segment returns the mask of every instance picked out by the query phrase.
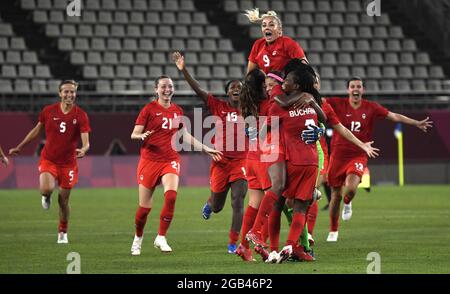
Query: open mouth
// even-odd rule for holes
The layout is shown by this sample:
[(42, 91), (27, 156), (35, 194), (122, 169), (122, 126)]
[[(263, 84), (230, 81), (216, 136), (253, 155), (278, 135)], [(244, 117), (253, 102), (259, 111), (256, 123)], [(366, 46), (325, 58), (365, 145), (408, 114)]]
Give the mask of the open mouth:
[(270, 31), (265, 31), (264, 33), (265, 37), (271, 37), (272, 36), (272, 32)]
[(354, 96), (359, 96), (360, 94), (361, 93), (357, 91), (353, 91), (352, 94)]
[(232, 95), (233, 97), (237, 97), (241, 94), (240, 93), (236, 91), (237, 92), (233, 92)]

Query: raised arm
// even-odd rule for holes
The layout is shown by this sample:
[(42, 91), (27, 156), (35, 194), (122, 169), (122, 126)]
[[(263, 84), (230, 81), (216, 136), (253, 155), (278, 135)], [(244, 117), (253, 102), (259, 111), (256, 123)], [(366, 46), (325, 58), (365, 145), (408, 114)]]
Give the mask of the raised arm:
[(394, 122), (398, 122), (411, 125), (416, 127), (423, 131), (423, 132), (427, 132), (427, 129), (432, 127), (433, 122), (428, 117), (423, 120), (419, 121), (408, 117), (398, 113), (391, 112), (390, 111), (386, 117), (386, 119), (390, 120)]
[(354, 134), (340, 123), (339, 124), (333, 125), (334, 131), (335, 130), (346, 139), (360, 148), (365, 151), (370, 158), (374, 158), (378, 156), (379, 149), (371, 146), (374, 142), (373, 141), (364, 143), (357, 138)]
[(200, 85), (197, 80), (194, 79), (191, 75), (187, 69), (185, 65), (184, 56), (182, 56), (180, 52), (174, 52), (172, 56), (175, 63), (178, 69), (182, 72), (185, 79), (197, 95), (207, 104), (208, 92), (200, 87)]
[(86, 152), (88, 151), (90, 147), (89, 138), (89, 133), (87, 132), (83, 132), (85, 133), (81, 133), (82, 147), (76, 149), (76, 156), (77, 158), (81, 158), (85, 156)]
[(194, 147), (194, 150), (199, 150), (204, 152), (211, 156), (214, 161), (220, 161), (222, 157), (223, 154), (221, 152), (211, 148), (205, 145), (200, 142), (187, 131), (185, 127), (182, 130), (182, 135), (184, 140), (185, 140)]
[(248, 61), (247, 72), (246, 72), (247, 74), (251, 71), (259, 67), (258, 66), (258, 65), (250, 61)]
[(40, 135), (43, 129), (43, 124), (40, 122), (38, 122), (34, 128), (30, 131), (22, 141), (23, 142), (19, 143), (16, 147), (10, 149), (9, 152), (10, 155), (18, 155), (21, 151), (23, 147), (36, 138)]
[(9, 161), (4, 152), (3, 151), (3, 150), (0, 146), (0, 161), (6, 166), (7, 166)]

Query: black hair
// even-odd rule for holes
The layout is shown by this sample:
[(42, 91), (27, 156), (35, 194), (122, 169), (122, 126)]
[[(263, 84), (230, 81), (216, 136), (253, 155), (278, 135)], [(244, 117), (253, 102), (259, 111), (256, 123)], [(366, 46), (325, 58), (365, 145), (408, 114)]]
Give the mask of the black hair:
[(66, 84), (70, 84), (74, 85), (76, 89), (78, 88), (79, 84), (74, 80), (64, 80), (59, 84), (58, 89), (59, 87), (59, 91), (61, 91), (61, 87)]
[(315, 89), (314, 85), (317, 79), (316, 73), (312, 67), (308, 64), (304, 64), (298, 59), (293, 59), (286, 65), (285, 69), (286, 75), (292, 72), (294, 83), (299, 86), (299, 90), (305, 92), (309, 93), (313, 95), (318, 105), (321, 106), (322, 102), (320, 93)]
[(363, 82), (362, 78), (358, 76), (354, 76), (350, 78), (347, 82), (347, 89), (349, 86), (351, 81), (359, 81)]
[(227, 94), (230, 86), (233, 82), (238, 81), (236, 82), (242, 83), (241, 80), (235, 79), (233, 80), (231, 80), (227, 81), (224, 88), (225, 94)]
[(263, 86), (265, 81), (265, 75), (262, 71), (258, 69), (254, 69), (247, 74), (244, 79), (242, 88), (239, 99), (239, 107), (242, 115), (245, 119), (248, 116), (253, 116), (258, 117), (258, 112), (259, 106), (262, 100), (266, 99), (265, 91)]

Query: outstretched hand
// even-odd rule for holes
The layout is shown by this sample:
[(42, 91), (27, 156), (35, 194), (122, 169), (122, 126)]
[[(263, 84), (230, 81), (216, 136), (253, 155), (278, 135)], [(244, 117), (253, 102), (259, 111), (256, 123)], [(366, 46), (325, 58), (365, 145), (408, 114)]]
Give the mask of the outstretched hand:
[(217, 150), (207, 147), (204, 150), (207, 154), (211, 156), (214, 161), (220, 161), (222, 159), (223, 153)]
[(14, 156), (19, 154), (21, 150), (20, 148), (16, 147), (12, 148), (9, 150), (9, 155), (10, 155)]
[(153, 133), (154, 133), (154, 130), (150, 130), (152, 131), (146, 131), (146, 132), (141, 134), (140, 137), (141, 135), (141, 140), (143, 141)]
[(363, 148), (363, 149), (367, 154), (369, 157), (370, 158), (374, 158), (380, 155), (379, 154), (380, 149), (371, 146), (374, 142), (375, 141), (371, 141), (369, 142), (364, 143)]
[(177, 67), (180, 71), (184, 69), (185, 67), (184, 56), (182, 56), (180, 52), (177, 51), (172, 54), (172, 58), (175, 63)]
[(313, 125), (308, 125), (306, 129), (302, 131), (301, 136), (302, 140), (307, 144), (313, 144), (323, 136), (324, 132), (325, 131), (321, 128), (317, 126)]
[(9, 161), (7, 157), (5, 156), (1, 156), (1, 159), (0, 159), (2, 163), (6, 166), (8, 165)]
[(426, 119), (419, 121), (418, 121), (416, 126), (424, 132), (427, 132), (427, 129), (432, 127), (433, 125), (433, 121), (430, 120), (428, 116)]

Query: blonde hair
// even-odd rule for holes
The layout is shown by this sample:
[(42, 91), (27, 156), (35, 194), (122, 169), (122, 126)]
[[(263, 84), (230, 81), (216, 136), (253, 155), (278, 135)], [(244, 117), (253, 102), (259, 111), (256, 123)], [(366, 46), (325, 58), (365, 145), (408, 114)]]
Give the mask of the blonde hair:
[(267, 13), (263, 14), (260, 16), (259, 8), (253, 8), (255, 9), (245, 10), (245, 11), (244, 15), (247, 16), (247, 17), (251, 23), (262, 23), (263, 19), (267, 17), (273, 17), (278, 23), (281, 29), (282, 25), (282, 23), (276, 12), (271, 10), (267, 11)]

